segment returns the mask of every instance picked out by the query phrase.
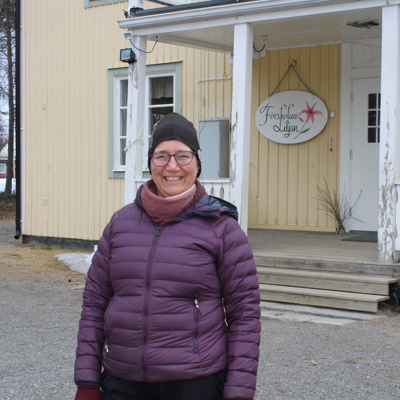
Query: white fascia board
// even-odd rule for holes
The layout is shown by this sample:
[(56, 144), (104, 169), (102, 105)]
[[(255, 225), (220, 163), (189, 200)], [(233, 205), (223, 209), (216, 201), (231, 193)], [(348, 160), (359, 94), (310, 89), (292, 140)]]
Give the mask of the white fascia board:
[(153, 36), (160, 34), (230, 25), (241, 23), (249, 23), (284, 18), (289, 18), (303, 16), (309, 16), (321, 14), (387, 6), (389, 4), (400, 4), (400, 0), (362, 0), (356, 1), (334, 0), (260, 0), (252, 2), (238, 3), (226, 5), (187, 10), (176, 11), (135, 17), (118, 21), (120, 28), (129, 29), (139, 36), (144, 35)]
[[(202, 49), (210, 49), (210, 43), (206, 42), (203, 42), (199, 40), (176, 37), (172, 35), (163, 35), (159, 40), (158, 38), (159, 42), (169, 43), (167, 44), (185, 45), (189, 46), (193, 48)], [(213, 43), (212, 49), (225, 53), (232, 54), (233, 48), (232, 46), (227, 46), (221, 45), (217, 43)]]
[[(182, 5), (187, 4), (185, 0), (147, 0), (154, 3), (162, 4), (175, 5)], [(200, 2), (209, 1), (207, 0), (197, 0)]]
[(149, 35), (148, 40), (155, 36), (160, 35), (172, 34), (173, 33), (185, 31), (206, 29), (218, 27), (229, 26), (233, 26), (238, 23), (237, 19), (227, 18), (222, 18), (217, 20), (201, 20), (195, 21), (195, 26), (193, 21), (188, 21), (180, 23), (170, 24), (160, 26), (160, 25), (155, 24), (155, 26), (144, 26), (140, 25), (140, 27), (134, 27), (128, 28), (133, 31), (134, 36)]

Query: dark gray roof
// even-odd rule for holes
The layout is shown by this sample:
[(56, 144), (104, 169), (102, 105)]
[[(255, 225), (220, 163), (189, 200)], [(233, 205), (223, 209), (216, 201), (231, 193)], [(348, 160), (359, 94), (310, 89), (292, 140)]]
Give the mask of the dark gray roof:
[(178, 11), (204, 8), (222, 5), (242, 3), (244, 2), (255, 1), (253, 0), (210, 0), (191, 3), (184, 4), (180, 5), (168, 5), (167, 0), (164, 2), (161, 0), (149, 0), (156, 3), (163, 4), (167, 5), (167, 7), (163, 7), (151, 9), (135, 9), (131, 8), (130, 17), (138, 16), (142, 16), (174, 12)]

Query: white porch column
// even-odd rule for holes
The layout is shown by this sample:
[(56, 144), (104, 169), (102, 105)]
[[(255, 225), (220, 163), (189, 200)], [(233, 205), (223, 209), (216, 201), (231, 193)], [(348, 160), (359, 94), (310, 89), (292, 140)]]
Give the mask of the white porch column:
[(399, 204), (397, 204), (396, 185), (400, 178), (400, 167), (397, 159), (399, 152), (399, 142), (397, 138), (400, 133), (399, 116), (400, 109), (399, 104), (399, 78), (400, 70), (399, 47), (399, 25), (400, 17), (398, 5), (382, 7), (382, 60), (381, 83), (381, 108), (379, 174), (379, 204), (378, 237), (378, 262), (385, 263), (397, 262), (396, 249), (399, 249), (396, 225), (400, 227), (399, 221), (395, 219), (400, 215)]
[(237, 24), (234, 30), (234, 53), (233, 76), (232, 110), (231, 119), (231, 133), (232, 137), (231, 144), (230, 185), (230, 200), (237, 206), (239, 213), (239, 222), (243, 230), (247, 233), (248, 217), (248, 201), (249, 167), (250, 133), (251, 117), (251, 93), (252, 77), (253, 27), (249, 24)]
[(139, 37), (133, 37), (131, 40), (135, 47), (131, 47), (135, 53), (137, 61), (129, 65), (128, 79), (127, 130), (126, 159), (125, 182), (125, 190), (124, 203), (127, 204), (133, 201), (135, 197), (137, 189), (136, 181), (142, 178), (143, 153), (144, 117), (145, 90), (146, 74), (146, 53), (136, 49), (146, 50), (146, 45), (147, 41), (144, 35)]

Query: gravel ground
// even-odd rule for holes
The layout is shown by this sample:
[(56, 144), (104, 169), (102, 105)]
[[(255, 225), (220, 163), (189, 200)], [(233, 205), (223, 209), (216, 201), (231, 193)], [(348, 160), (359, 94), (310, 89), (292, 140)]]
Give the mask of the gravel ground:
[[(13, 223), (0, 221), (0, 277), (1, 281), (0, 300), (1, 307), (0, 330), (0, 400), (74, 400), (75, 386), (73, 382), (73, 368), (77, 328), (80, 312), (82, 291), (79, 287), (84, 282), (84, 276), (70, 270), (52, 256), (67, 251), (43, 249), (22, 245), (13, 239), (14, 230)], [(263, 333), (256, 400), (347, 399), (400, 399), (400, 314), (389, 310), (380, 310), (377, 320), (357, 322), (342, 326), (325, 325), (306, 322), (294, 322), (269, 319), (262, 320)]]

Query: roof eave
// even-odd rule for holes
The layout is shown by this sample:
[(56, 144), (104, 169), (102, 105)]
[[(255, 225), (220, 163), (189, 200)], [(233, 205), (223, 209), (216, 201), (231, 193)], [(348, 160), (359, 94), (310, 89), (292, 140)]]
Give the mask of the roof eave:
[[(177, 27), (181, 25), (203, 22), (203, 27), (221, 25), (232, 25), (236, 23), (255, 22), (265, 19), (267, 15), (276, 12), (284, 12), (286, 18), (298, 16), (300, 10), (311, 15), (326, 12), (331, 12), (364, 8), (382, 7), (388, 5), (388, 0), (360, 0), (356, 1), (336, 0), (258, 0), (236, 3), (223, 4), (191, 9), (181, 9), (177, 6), (164, 7), (165, 11), (157, 13), (147, 12), (142, 14), (140, 13), (133, 17), (118, 21), (119, 25), (122, 29), (126, 29), (138, 31), (136, 34), (140, 35), (149, 34), (152, 30), (154, 34), (174, 31), (170, 28), (174, 26), (176, 31), (182, 30)], [(389, 4), (399, 4), (400, 0), (391, 0)], [(191, 29), (198, 29), (198, 26), (192, 26)], [(137, 30), (144, 30), (142, 33)]]

